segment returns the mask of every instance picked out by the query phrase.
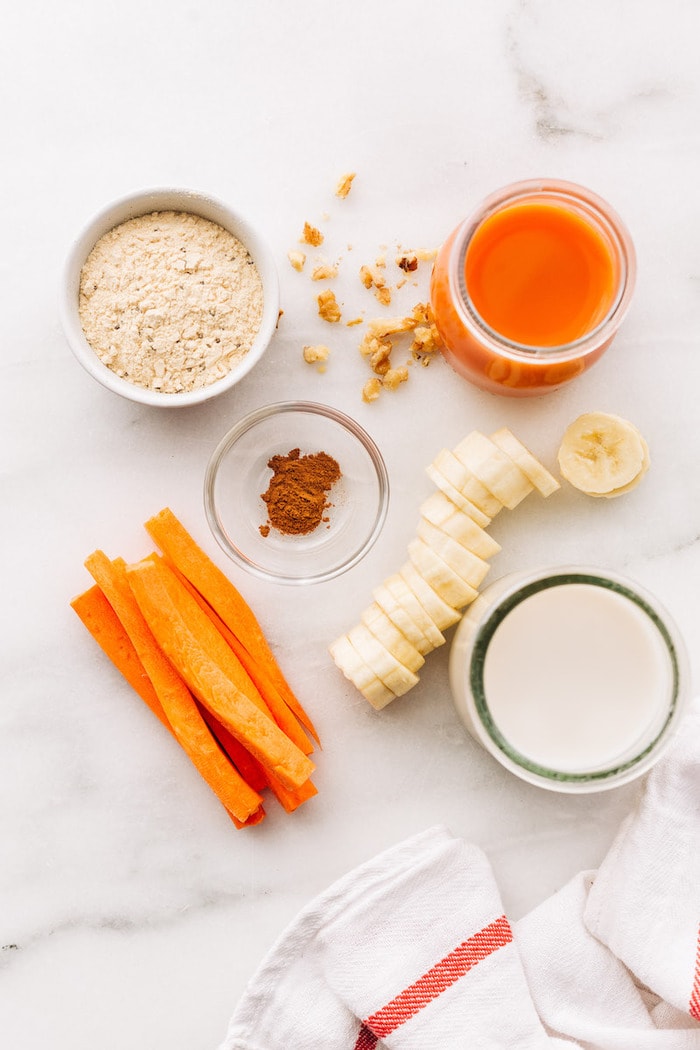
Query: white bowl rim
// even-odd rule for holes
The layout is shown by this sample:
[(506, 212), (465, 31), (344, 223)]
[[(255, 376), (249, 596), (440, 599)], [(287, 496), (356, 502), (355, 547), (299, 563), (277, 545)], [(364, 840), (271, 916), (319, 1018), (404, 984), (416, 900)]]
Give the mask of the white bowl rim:
[[(317, 402), (302, 400), (287, 400), (258, 407), (245, 415), (225, 433), (210, 456), (206, 469), (203, 490), (205, 515), (213, 535), (222, 550), (230, 559), (253, 575), (266, 581), (286, 585), (305, 585), (328, 581), (341, 575), (360, 562), (378, 539), (387, 517), (390, 495), (390, 484), (386, 464), (378, 446), (361, 424), (340, 409)], [(259, 422), (281, 412), (303, 412), (322, 416), (339, 424), (363, 445), (375, 468), (379, 489), (379, 504), (372, 528), (362, 545), (345, 561), (315, 574), (303, 576), (291, 576), (266, 570), (254, 563), (228, 539), (217, 509), (214, 496), (214, 484), (220, 463), (235, 441)]]
[[(201, 403), (230, 389), (240, 381), (262, 357), (275, 331), (279, 317), (279, 278), (273, 255), (267, 243), (255, 229), (248, 218), (219, 198), (205, 192), (178, 187), (161, 186), (132, 191), (106, 204), (85, 224), (72, 243), (63, 266), (59, 298), (59, 313), (65, 336), (74, 355), (83, 368), (106, 388), (134, 402), (159, 407), (184, 407)], [(118, 376), (101, 361), (88, 342), (80, 322), (78, 307), (78, 292), (80, 272), (89, 252), (102, 235), (128, 219), (160, 210), (178, 210), (200, 215), (217, 222), (239, 239), (249, 251), (260, 274), (263, 285), (263, 313), (260, 328), (245, 358), (220, 380), (194, 391), (167, 394), (138, 386)]]

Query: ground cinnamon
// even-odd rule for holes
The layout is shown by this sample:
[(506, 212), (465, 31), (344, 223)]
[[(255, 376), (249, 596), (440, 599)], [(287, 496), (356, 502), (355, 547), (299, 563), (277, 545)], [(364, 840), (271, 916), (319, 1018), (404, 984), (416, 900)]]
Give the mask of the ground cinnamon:
[(267, 506), (268, 522), (260, 527), (261, 534), (266, 537), (272, 528), (283, 534), (305, 535), (313, 531), (323, 522), (328, 520), (324, 513), (331, 505), (328, 501), (328, 494), (333, 485), (342, 476), (339, 465), (335, 459), (324, 451), (312, 454), (301, 455), (299, 448), (294, 448), (286, 456), (276, 455), (269, 460), (267, 465), (273, 472), (266, 491), (260, 495)]

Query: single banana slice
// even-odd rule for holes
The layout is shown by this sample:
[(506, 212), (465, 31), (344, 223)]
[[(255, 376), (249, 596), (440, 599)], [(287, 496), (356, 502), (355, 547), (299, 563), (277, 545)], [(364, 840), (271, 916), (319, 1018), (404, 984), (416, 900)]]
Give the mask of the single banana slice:
[(615, 415), (597, 412), (580, 415), (565, 431), (558, 453), (558, 461), (562, 476), (575, 487), (587, 494), (597, 496), (621, 494), (620, 490), (630, 491), (628, 486), (634, 487), (645, 473), (645, 443), (640, 433), (633, 424)]
[(347, 634), (348, 639), (362, 660), (372, 669), (379, 680), (397, 696), (401, 696), (419, 682), (418, 676), (403, 665), (387, 650), (367, 628), (364, 624), (357, 624)]
[(454, 505), (442, 492), (436, 492), (420, 506), (421, 520), (418, 527), (418, 535), (425, 539), (421, 534), (421, 528), (426, 522), (438, 529), (479, 557), (487, 559), (498, 553), (501, 547), (488, 533)]
[(420, 654), (424, 656), (434, 648), (433, 644), (415, 621), (397, 599), (389, 590), (385, 584), (382, 584), (371, 592), (376, 603), (391, 621), (407, 638)]
[(504, 427), (492, 434), (489, 439), (499, 448), (511, 458), (543, 497), (547, 497), (561, 487), (558, 481), (540, 462), (533, 454), (509, 429)]
[(445, 643), (445, 638), (416, 596), (402, 577), (398, 574), (394, 574), (385, 580), (386, 587), (430, 640), (432, 648), (437, 648)]
[(402, 664), (410, 671), (417, 672), (424, 664), (424, 658), (385, 614), (378, 604), (374, 602), (361, 613), (361, 621), (387, 650)]
[(630, 491), (637, 486), (650, 467), (650, 458), (647, 442), (642, 438), (644, 452), (644, 456), (641, 470), (630, 482), (609, 492), (598, 494), (588, 494), (600, 498), (614, 498)]
[(458, 508), (484, 529), (490, 524), (491, 517), (483, 512), (470, 500), (466, 497), (431, 463), (426, 469), (426, 472), (439, 491)]
[(344, 675), (378, 711), (396, 698), (395, 694), (382, 683), (360, 657), (350, 642), (347, 636), (343, 635), (332, 643), (329, 647), (329, 651), (335, 663)]
[(466, 498), (491, 519), (506, 505), (475, 475), (473, 471), (452, 452), (448, 449), (443, 449), (435, 458), (432, 465), (437, 470)]
[(460, 576), (473, 587), (477, 588), (489, 571), (488, 563), (435, 526), (424, 520), (418, 526), (418, 538), (429, 546)]
[(461, 613), (448, 604), (437, 594), (411, 562), (407, 562), (401, 568), (400, 575), (438, 628), (441, 631), (451, 626), (461, 618)]
[(461, 609), (475, 599), (477, 593), (476, 589), (455, 572), (449, 565), (426, 544), (421, 539), (415, 539), (408, 546), (409, 559), (426, 581), (446, 603), (456, 609)]
[(507, 454), (484, 435), (477, 431), (473, 431), (454, 448), (454, 455), (503, 505), (511, 509), (518, 505), (533, 489), (533, 485), (522, 471)]

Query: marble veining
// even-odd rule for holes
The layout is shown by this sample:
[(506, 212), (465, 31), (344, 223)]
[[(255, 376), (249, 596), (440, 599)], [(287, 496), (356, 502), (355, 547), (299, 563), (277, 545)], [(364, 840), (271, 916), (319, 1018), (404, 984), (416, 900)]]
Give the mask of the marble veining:
[[(247, 979), (287, 922), (326, 885), (378, 851), (439, 821), (486, 850), (514, 921), (578, 872), (596, 867), (636, 797), (636, 786), (578, 799), (550, 794), (516, 781), (477, 748), (456, 719), (447, 685), (448, 644), (429, 657), (417, 688), (378, 716), (329, 663), (326, 644), (355, 621), (377, 582), (398, 568), (430, 484), (422, 467), (473, 427), (489, 432), (506, 424), (552, 467), (562, 430), (581, 412), (596, 408), (629, 417), (648, 438), (653, 466), (639, 489), (623, 500), (593, 502), (567, 488), (547, 502), (533, 497), (491, 526), (502, 549), (489, 576), (544, 564), (589, 563), (626, 573), (657, 594), (677, 619), (698, 669), (700, 499), (697, 480), (700, 303), (697, 204), (700, 7), (679, 1), (584, 5), (547, 0), (448, 3), (429, 9), (417, 0), (323, 8), (314, 0), (260, 0), (254, 5), (125, 0), (117, 6), (40, 2), (6, 11), (2, 40), (3, 123), (2, 276), (3, 411), (0, 415), (0, 531), (3, 552), (0, 735), (0, 1046), (20, 1050), (156, 1050), (214, 1050)], [(286, 262), (306, 219), (326, 232), (323, 254), (340, 261), (339, 294), (346, 318), (382, 312), (356, 278), (360, 265), (399, 246), (435, 247), (483, 196), (509, 182), (540, 174), (580, 181), (610, 200), (630, 227), (639, 261), (637, 290), (629, 316), (608, 355), (579, 381), (545, 398), (515, 402), (473, 390), (439, 358), (371, 406), (360, 399), (368, 365), (358, 353), (358, 329), (324, 324), (315, 313), (315, 286)], [(321, 730), (317, 800), (291, 818), (273, 810), (261, 828), (238, 833), (174, 744), (92, 645), (67, 604), (89, 582), (81, 562), (95, 547), (132, 559), (151, 549), (141, 522), (169, 503), (252, 602), (287, 673)], [(276, 253), (284, 313), (267, 357), (229, 394), (208, 406), (173, 413), (138, 407), (102, 390), (75, 364), (61, 333), (55, 304), (61, 267), (73, 235), (103, 204), (138, 187), (169, 184), (210, 191), (249, 213)], [(306, 590), (262, 584), (227, 562), (208, 532), (200, 494), (208, 455), (235, 420), (258, 405), (291, 398), (323, 401), (355, 416), (381, 447), (390, 474), (391, 500), (386, 526), (371, 553), (346, 576)], [(324, 374), (304, 363), (301, 348), (326, 341), (332, 352)], [(388, 312), (427, 295), (428, 269), (422, 268)], [(346, 202), (333, 198), (337, 178), (348, 169), (359, 173)]]

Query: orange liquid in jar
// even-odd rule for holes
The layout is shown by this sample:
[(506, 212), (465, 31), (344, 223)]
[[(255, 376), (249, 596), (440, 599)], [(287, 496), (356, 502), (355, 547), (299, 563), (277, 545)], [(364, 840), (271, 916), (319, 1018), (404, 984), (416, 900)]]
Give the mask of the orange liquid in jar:
[(531, 347), (562, 346), (575, 341), (594, 329), (609, 313), (616, 294), (617, 278), (615, 263), (609, 245), (592, 225), (573, 210), (554, 203), (517, 203), (496, 212), (483, 221), (473, 234), (465, 259), (465, 278), (467, 291), (474, 307), (486, 325), (507, 340)]
[(600, 358), (612, 341), (630, 305), (636, 273), (634, 246), (623, 223), (606, 202), (577, 184), (553, 180), (532, 180), (505, 187), (486, 200), (472, 217), (457, 227), (442, 245), (434, 265), (431, 280), (431, 303), (446, 359), (464, 378), (488, 391), (518, 397), (541, 395), (574, 379)]

